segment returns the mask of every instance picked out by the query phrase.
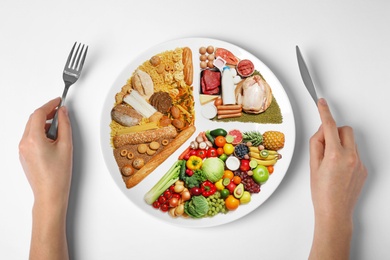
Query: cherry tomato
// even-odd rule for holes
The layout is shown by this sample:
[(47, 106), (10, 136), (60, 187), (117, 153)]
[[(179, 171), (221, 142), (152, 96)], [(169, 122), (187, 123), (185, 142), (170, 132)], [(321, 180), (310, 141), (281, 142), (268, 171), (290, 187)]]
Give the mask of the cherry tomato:
[(213, 148), (209, 148), (207, 151), (207, 157), (217, 157), (218, 153), (217, 154), (217, 149)]
[(171, 198), (175, 198), (180, 199), (181, 197), (182, 196), (178, 193), (174, 193), (174, 195), (173, 193)]
[(240, 168), (241, 171), (249, 171), (250, 169), (250, 161), (246, 159), (242, 159), (241, 161)]
[(160, 196), (158, 199), (158, 201), (160, 204), (164, 204), (167, 200), (164, 196)]
[(154, 208), (158, 209), (160, 206), (160, 204), (157, 199), (152, 205)]
[(160, 206), (161, 211), (166, 212), (169, 210), (169, 206), (168, 203), (165, 203)]
[(225, 137), (223, 136), (217, 136), (214, 141), (214, 144), (218, 147), (223, 147), (225, 145), (226, 141)]
[(167, 200), (171, 198), (172, 194), (170, 190), (169, 189), (167, 190), (163, 193), (163, 195)]

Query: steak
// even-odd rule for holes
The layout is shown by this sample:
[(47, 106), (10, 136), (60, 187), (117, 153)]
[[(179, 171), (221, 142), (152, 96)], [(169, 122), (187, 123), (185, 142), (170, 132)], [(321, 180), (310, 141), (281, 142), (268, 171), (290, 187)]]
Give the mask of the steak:
[(202, 93), (210, 95), (215, 94), (219, 94), (220, 90), (221, 80), (221, 76), (220, 72), (216, 71), (209, 70), (205, 70), (202, 72), (201, 81)]

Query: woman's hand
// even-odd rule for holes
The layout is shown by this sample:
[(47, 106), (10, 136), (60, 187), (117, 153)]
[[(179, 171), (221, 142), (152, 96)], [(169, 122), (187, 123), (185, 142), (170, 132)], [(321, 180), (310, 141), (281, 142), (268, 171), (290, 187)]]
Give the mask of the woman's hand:
[(336, 123), (332, 116), (328, 106), (324, 99), (320, 99), (318, 103), (318, 107), (322, 123), (319, 129), (312, 137), (310, 141), (310, 155), (311, 189), (312, 197), (315, 214), (315, 231), (313, 245), (311, 255), (311, 259), (316, 259), (319, 257), (322, 259), (347, 259), (349, 254), (350, 242), (352, 235), (352, 219), (355, 206), (367, 176), (367, 170), (360, 159), (352, 128), (347, 126), (341, 127), (337, 127)]
[(46, 132), (49, 126), (46, 121), (53, 118), (57, 107), (60, 102), (60, 98), (55, 98), (33, 112), (28, 121), (22, 138), (19, 145), (20, 160), (34, 195), (33, 218), (33, 223), (30, 253), (30, 259), (68, 259), (66, 235), (66, 215), (68, 204), (72, 172), (72, 166), (73, 148), (71, 127), (66, 108), (61, 106), (58, 111), (58, 138), (54, 141), (46, 137)]

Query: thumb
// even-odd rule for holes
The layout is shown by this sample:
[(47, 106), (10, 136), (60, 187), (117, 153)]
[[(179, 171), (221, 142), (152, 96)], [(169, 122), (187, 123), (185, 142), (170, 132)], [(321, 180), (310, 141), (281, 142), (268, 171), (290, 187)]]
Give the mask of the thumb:
[(68, 111), (66, 107), (64, 106), (62, 106), (58, 111), (58, 138), (56, 138), (62, 141), (60, 142), (64, 142), (70, 144), (72, 143), (72, 134), (71, 123), (68, 115)]

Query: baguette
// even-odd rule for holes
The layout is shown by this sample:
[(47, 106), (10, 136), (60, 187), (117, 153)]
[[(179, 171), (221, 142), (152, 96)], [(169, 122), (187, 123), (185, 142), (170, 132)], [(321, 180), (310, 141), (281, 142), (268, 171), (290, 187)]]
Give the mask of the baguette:
[(162, 163), (174, 152), (195, 132), (195, 126), (191, 125), (178, 134), (174, 140), (159, 153), (156, 155), (138, 171), (133, 175), (125, 181), (127, 189), (129, 189), (133, 187), (143, 180), (146, 177)]
[(182, 56), (182, 60), (184, 67), (184, 71), (183, 69), (184, 75), (184, 79), (185, 83), (189, 86), (191, 86), (193, 82), (193, 69), (192, 56), (192, 52), (190, 48), (184, 46)]
[(113, 137), (113, 144), (115, 148), (117, 148), (127, 144), (135, 144), (148, 143), (156, 140), (160, 138), (174, 138), (177, 136), (177, 132), (175, 127), (171, 125), (167, 125), (169, 126), (159, 128), (157, 129), (144, 131), (142, 132), (135, 132), (124, 134), (120, 134)]

